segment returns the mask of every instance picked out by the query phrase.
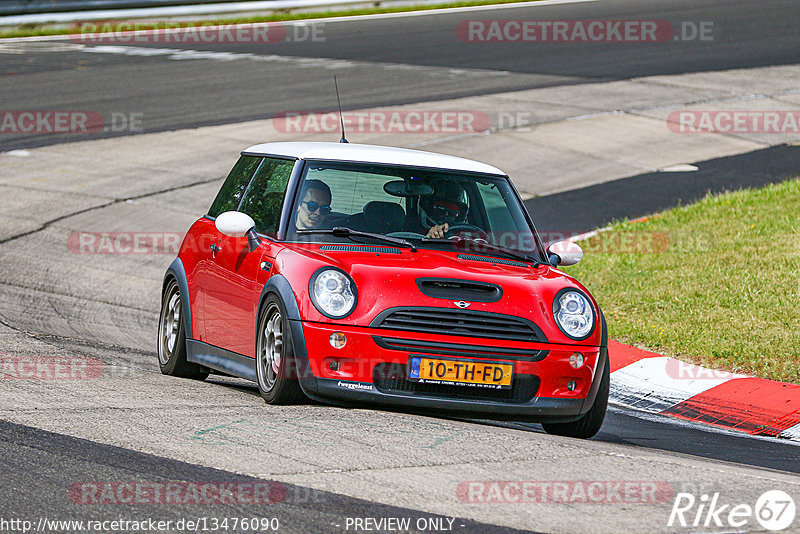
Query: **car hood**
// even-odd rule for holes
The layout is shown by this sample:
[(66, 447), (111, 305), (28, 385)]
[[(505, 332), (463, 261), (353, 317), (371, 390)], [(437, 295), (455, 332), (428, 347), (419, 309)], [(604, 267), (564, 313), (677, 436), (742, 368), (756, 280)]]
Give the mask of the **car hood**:
[[(330, 245), (294, 245), (280, 256), (279, 267), (294, 289), (304, 319), (331, 322), (314, 308), (310, 298), (299, 298), (303, 292), (308, 293), (310, 277), (319, 269), (330, 265), (350, 274), (357, 287), (358, 301), (356, 308), (348, 317), (338, 320), (345, 324), (368, 326), (383, 312), (390, 308), (407, 307), (447, 308), (509, 315), (533, 321), (552, 342), (573, 342), (564, 336), (555, 324), (552, 313), (553, 301), (559, 291), (565, 288), (577, 288), (588, 296), (598, 316), (598, 308), (588, 291), (573, 278), (552, 266), (518, 262), (511, 259), (464, 252), (418, 249), (415, 253), (405, 248), (362, 246)], [(489, 294), (484, 289), (498, 286), (500, 291)], [(436, 291), (435, 287), (443, 285), (444, 291)], [(374, 252), (381, 249), (392, 252)]]

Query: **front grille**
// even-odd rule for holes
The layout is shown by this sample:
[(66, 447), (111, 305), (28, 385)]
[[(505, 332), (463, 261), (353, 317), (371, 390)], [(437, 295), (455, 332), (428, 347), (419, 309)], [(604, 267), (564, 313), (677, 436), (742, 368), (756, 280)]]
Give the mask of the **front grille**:
[(532, 342), (547, 342), (546, 338), (540, 328), (531, 321), (517, 317), (493, 313), (443, 308), (409, 307), (407, 308), (390, 308), (377, 316), (370, 326), (374, 327), (425, 333), (477, 337)]
[(373, 370), (373, 381), (376, 388), (383, 393), (388, 393), (412, 396), (429, 396), (468, 400), (485, 400), (518, 403), (528, 403), (535, 397), (539, 387), (539, 378), (533, 375), (515, 374), (512, 380), (512, 389), (497, 389), (466, 386), (420, 383), (408, 380), (406, 366), (401, 364), (393, 364), (383, 363), (375, 366)]

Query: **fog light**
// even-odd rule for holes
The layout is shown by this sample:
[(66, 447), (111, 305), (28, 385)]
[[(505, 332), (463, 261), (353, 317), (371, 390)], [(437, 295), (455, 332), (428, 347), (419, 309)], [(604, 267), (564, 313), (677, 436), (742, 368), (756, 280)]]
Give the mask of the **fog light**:
[(332, 371), (336, 371), (339, 369), (340, 365), (338, 361), (334, 360), (331, 360), (329, 364), (329, 369)]
[(569, 381), (567, 385), (567, 389), (570, 391), (574, 391), (576, 388), (576, 382), (574, 381)]
[(575, 352), (570, 357), (570, 364), (573, 368), (577, 369), (583, 366), (584, 362), (584, 357), (581, 353)]
[(341, 332), (336, 332), (331, 335), (329, 339), (330, 345), (334, 348), (339, 349), (345, 346), (347, 339), (345, 334)]

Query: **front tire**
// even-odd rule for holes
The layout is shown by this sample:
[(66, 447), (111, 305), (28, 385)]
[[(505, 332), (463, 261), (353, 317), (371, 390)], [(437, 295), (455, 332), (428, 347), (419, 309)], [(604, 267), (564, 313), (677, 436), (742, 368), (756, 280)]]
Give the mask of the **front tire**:
[(200, 380), (205, 380), (209, 374), (208, 368), (186, 361), (186, 338), (183, 317), (183, 310), (179, 286), (175, 280), (170, 280), (163, 294), (161, 312), (159, 321), (157, 350), (159, 365), (162, 374)]
[(260, 393), (266, 402), (270, 404), (293, 404), (299, 402), (304, 396), (297, 380), (296, 369), (291, 332), (285, 308), (279, 298), (271, 294), (267, 298), (259, 316), (256, 346), (256, 360), (257, 380)]
[(576, 421), (568, 423), (542, 423), (543, 428), (547, 433), (561, 436), (587, 439), (592, 437), (597, 434), (603, 423), (607, 409), (610, 386), (610, 377), (609, 362), (606, 361), (601, 382), (593, 405), (587, 413)]

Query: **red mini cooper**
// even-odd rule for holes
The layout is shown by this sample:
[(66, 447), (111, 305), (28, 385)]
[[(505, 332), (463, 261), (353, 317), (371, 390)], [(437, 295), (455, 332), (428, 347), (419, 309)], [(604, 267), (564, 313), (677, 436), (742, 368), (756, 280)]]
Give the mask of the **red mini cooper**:
[(165, 276), (158, 335), (158, 360), (164, 374), (204, 380), (211, 372), (254, 380), (267, 403), (284, 404), (308, 398), (335, 404), (367, 403), (491, 418), (540, 422), (548, 433), (587, 438), (597, 433), (605, 417), (609, 388), (606, 322), (596, 302), (581, 284), (555, 267), (577, 263), (583, 255), (576, 243), (560, 242), (546, 249), (508, 176), (492, 166), (460, 158), (412, 150), (343, 143), (271, 143), (253, 146), (242, 153), (205, 216), (193, 223)]

